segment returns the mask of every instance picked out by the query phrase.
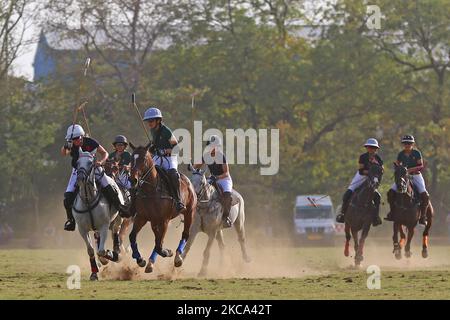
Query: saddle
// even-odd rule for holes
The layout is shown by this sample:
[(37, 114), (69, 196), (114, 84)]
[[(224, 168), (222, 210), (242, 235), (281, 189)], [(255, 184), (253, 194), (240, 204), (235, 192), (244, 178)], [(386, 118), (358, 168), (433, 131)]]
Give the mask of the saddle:
[[(173, 191), (174, 188), (171, 184), (168, 174), (167, 170), (159, 166), (155, 166), (155, 168), (158, 174), (157, 173), (156, 194), (160, 197), (158, 198), (167, 199), (174, 199), (174, 193), (173, 195), (174, 189)], [(137, 196), (144, 198), (149, 196), (143, 194), (140, 188), (139, 187), (137, 194)]]
[[(215, 189), (217, 191), (218, 197), (218, 199), (222, 205), (223, 203), (223, 191), (219, 184), (218, 186), (216, 180), (212, 185)], [(233, 188), (231, 194), (232, 201), (231, 206), (233, 206), (239, 203), (239, 199), (236, 194), (236, 192)]]

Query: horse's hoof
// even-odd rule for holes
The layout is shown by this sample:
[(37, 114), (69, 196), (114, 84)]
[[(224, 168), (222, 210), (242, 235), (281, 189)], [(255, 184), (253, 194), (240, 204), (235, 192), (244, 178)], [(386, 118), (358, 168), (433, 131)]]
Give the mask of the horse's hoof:
[(168, 249), (163, 249), (161, 252), (161, 256), (164, 257), (172, 257), (173, 255), (173, 254), (172, 250)]
[(424, 258), (428, 258), (428, 253), (427, 249), (423, 249), (422, 252), (422, 257)]
[(145, 269), (145, 273), (149, 273), (153, 272), (153, 264), (150, 260)]
[(398, 260), (402, 259), (402, 255), (400, 251), (396, 252), (395, 253), (395, 258)]
[(252, 258), (251, 260), (250, 256), (246, 255), (243, 257), (244, 261), (244, 262), (248, 263), (252, 262)]
[(198, 273), (198, 277), (201, 278), (202, 278), (206, 277), (207, 273), (205, 269), (204, 271), (203, 269)]
[(92, 273), (90, 277), (90, 281), (97, 281), (98, 279), (97, 273)]
[(344, 251), (344, 255), (345, 257), (349, 257), (349, 250), (347, 249), (345, 250)]
[(178, 268), (182, 266), (183, 262), (183, 260), (180, 253), (178, 251), (175, 257), (174, 264), (174, 266)]
[(102, 265), (107, 265), (109, 262), (109, 260), (103, 256), (98, 255), (100, 256), (98, 256), (100, 262), (101, 262)]
[(141, 268), (146, 266), (146, 261), (144, 259), (140, 258), (138, 258), (136, 262), (137, 262), (138, 266), (141, 267)]
[(410, 258), (412, 255), (411, 251), (405, 251), (405, 256), (406, 258)]

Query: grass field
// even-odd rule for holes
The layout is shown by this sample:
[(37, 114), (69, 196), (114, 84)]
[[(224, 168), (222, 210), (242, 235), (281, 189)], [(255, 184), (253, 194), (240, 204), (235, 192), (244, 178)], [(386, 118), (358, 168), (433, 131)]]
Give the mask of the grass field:
[[(0, 250), (0, 299), (450, 299), (450, 246), (436, 246), (430, 248), (430, 257), (425, 260), (420, 257), (420, 247), (415, 247), (413, 258), (398, 261), (393, 258), (390, 247), (369, 242), (366, 252), (365, 266), (359, 269), (352, 268), (352, 259), (342, 257), (342, 247), (280, 248), (261, 248), (253, 251), (253, 262), (244, 265), (237, 254), (233, 254), (233, 246), (227, 263), (219, 266), (214, 255), (211, 260), (211, 274), (206, 278), (197, 278), (195, 273), (199, 270), (202, 246), (188, 259), (180, 270), (174, 271), (172, 265), (173, 259), (160, 259), (154, 274), (146, 275), (127, 256), (117, 265), (110, 265), (100, 273), (100, 281), (91, 283), (88, 279), (90, 272), (88, 260), (84, 250), (41, 249), (37, 250), (19, 249), (8, 249)], [(82, 271), (81, 290), (68, 290), (66, 283), (67, 279), (66, 268), (73, 263), (79, 265)], [(365, 268), (371, 264), (377, 264), (381, 270), (381, 290), (368, 290), (366, 283), (369, 276)]]

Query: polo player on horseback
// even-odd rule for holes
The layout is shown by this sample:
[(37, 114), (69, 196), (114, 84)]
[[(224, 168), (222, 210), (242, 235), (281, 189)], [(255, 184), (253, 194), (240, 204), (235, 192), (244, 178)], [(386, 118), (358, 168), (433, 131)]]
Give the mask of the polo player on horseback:
[[(341, 213), (336, 216), (336, 221), (339, 223), (345, 223), (345, 214), (348, 208), (353, 194), (368, 178), (369, 168), (371, 164), (377, 164), (383, 167), (383, 161), (377, 153), (380, 148), (379, 144), (377, 140), (373, 138), (369, 138), (366, 142), (364, 146), (368, 152), (360, 155), (359, 160), (359, 169), (356, 173), (352, 181), (347, 190), (343, 196), (343, 201), (341, 209)], [(373, 227), (380, 225), (382, 222), (379, 215), (381, 197), (380, 193), (376, 191), (373, 201), (376, 208), (374, 219), (372, 223)]]
[[(123, 135), (119, 135), (115, 137), (115, 138), (112, 144), (115, 150), (109, 154), (108, 161), (112, 161), (118, 163), (119, 171), (123, 169), (125, 172), (129, 172), (131, 162), (132, 158), (131, 154), (126, 149), (128, 145), (128, 139)], [(131, 183), (128, 178), (128, 174), (123, 176), (119, 176), (118, 178), (121, 185), (128, 190), (132, 189), (131, 188)]]
[(96, 151), (101, 157), (95, 164), (95, 175), (96, 181), (100, 184), (103, 189), (102, 190), (108, 201), (121, 212), (123, 208), (117, 193), (115, 189), (110, 184), (104, 173), (102, 166), (108, 158), (108, 152), (95, 139), (85, 136), (85, 131), (79, 124), (73, 124), (67, 130), (65, 145), (61, 149), (61, 155), (64, 156), (70, 155), (72, 158), (71, 162), (72, 168), (72, 172), (64, 196), (64, 206), (66, 210), (67, 218), (64, 228), (67, 231), (75, 231), (75, 221), (72, 214), (72, 207), (76, 197), (77, 191), (76, 185), (77, 181), (77, 163), (80, 150), (86, 152), (92, 152)]
[(163, 169), (167, 170), (168, 176), (174, 192), (173, 193), (176, 204), (176, 211), (180, 212), (186, 209), (184, 204), (180, 198), (180, 176), (177, 169), (178, 163), (177, 155), (172, 155), (172, 149), (179, 143), (171, 131), (162, 121), (163, 117), (161, 111), (155, 107), (150, 107), (145, 111), (143, 120), (148, 123), (153, 140), (153, 144), (150, 151), (153, 155), (153, 160), (156, 166), (162, 167)]
[(202, 158), (203, 164), (194, 164), (193, 168), (198, 169), (202, 167), (202, 165), (206, 163), (210, 172), (209, 183), (213, 185), (215, 184), (222, 189), (218, 194), (222, 194), (223, 212), (222, 219), (224, 228), (229, 228), (233, 224), (229, 216), (232, 202), (232, 194), (233, 184), (228, 164), (225, 156), (220, 149), (222, 144), (220, 138), (216, 135), (212, 135), (207, 143), (207, 146), (211, 146), (210, 152), (208, 156), (212, 161), (205, 161), (205, 157)]
[[(429, 205), (429, 195), (426, 189), (425, 182), (421, 172), (424, 168), (423, 158), (421, 152), (414, 147), (415, 143), (415, 138), (411, 135), (406, 135), (402, 138), (401, 142), (404, 148), (397, 156), (396, 165), (401, 165), (407, 167), (407, 172), (410, 176), (412, 184), (418, 191), (420, 199), (420, 216), (419, 223), (426, 226), (426, 212)], [(395, 206), (395, 197), (397, 190), (397, 185), (394, 183), (387, 194), (390, 207), (390, 211), (384, 220), (393, 221), (392, 213)]]

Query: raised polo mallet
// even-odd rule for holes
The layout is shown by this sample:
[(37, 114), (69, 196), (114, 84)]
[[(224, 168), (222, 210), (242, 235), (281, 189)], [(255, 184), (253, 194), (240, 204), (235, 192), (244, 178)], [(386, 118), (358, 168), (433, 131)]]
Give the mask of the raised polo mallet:
[(138, 117), (144, 131), (147, 137), (149, 142), (152, 142), (149, 135), (144, 123), (143, 119), (137, 106), (136, 102), (136, 98), (135, 93), (132, 93), (132, 105), (133, 105)]
[(77, 103), (74, 110), (72, 126), (71, 141), (73, 137), (74, 124), (75, 125), (77, 119), (78, 113), (81, 109), (83, 112), (83, 116), (84, 116), (89, 135), (90, 137), (91, 135), (90, 130), (87, 121), (85, 113), (84, 108), (87, 103), (87, 101), (80, 103), (81, 97), (81, 92), (83, 80), (86, 78), (88, 69), (89, 69), (90, 64), (91, 60), (88, 56), (88, 58), (86, 58), (83, 70), (83, 76), (80, 80), (78, 93), (77, 102)]

